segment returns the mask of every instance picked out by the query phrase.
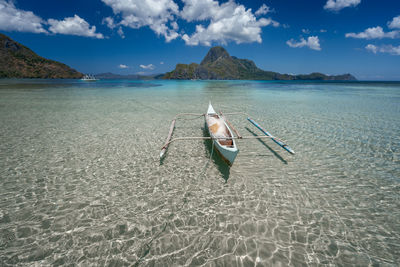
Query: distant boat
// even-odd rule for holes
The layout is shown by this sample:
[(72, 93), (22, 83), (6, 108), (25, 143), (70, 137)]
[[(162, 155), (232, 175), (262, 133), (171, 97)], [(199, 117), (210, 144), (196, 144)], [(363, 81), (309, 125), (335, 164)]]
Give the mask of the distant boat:
[(95, 76), (90, 74), (86, 74), (86, 76), (85, 74), (81, 80), (84, 81), (98, 81)]

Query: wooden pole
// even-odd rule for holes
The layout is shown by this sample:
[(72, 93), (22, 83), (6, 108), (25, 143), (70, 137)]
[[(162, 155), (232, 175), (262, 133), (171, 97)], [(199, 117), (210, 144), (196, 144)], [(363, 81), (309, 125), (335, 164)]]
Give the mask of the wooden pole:
[(184, 116), (198, 116), (200, 117), (205, 115), (206, 114), (188, 113), (179, 113), (181, 114), (177, 114), (172, 121), (168, 135), (165, 143), (161, 150), (160, 155), (160, 160), (164, 156), (169, 145), (172, 141), (171, 140), (172, 136), (175, 126), (176, 121), (179, 117)]
[(225, 113), (225, 115), (244, 115), (249, 117), (249, 114), (242, 112), (232, 112), (230, 113)]
[(288, 152), (292, 154), (295, 154), (295, 152), (286, 144), (284, 142), (273, 136), (262, 127), (259, 124), (249, 117), (248, 116), (248, 121), (250, 122), (265, 134), (265, 135), (270, 137), (273, 141), (284, 149)]
[(168, 136), (164, 145), (160, 153), (160, 158), (162, 158), (164, 156), (170, 142), (174, 128), (175, 128), (175, 125), (176, 119), (174, 119), (171, 124)]
[(218, 138), (208, 137), (178, 137), (171, 140), (164, 145), (164, 147), (162, 147), (162, 151), (166, 146), (167, 148), (169, 144), (176, 141), (191, 140), (210, 140), (212, 139), (221, 140), (219, 139), (223, 140), (242, 139), (257, 139), (272, 138), (269, 136), (245, 136), (240, 138), (238, 137), (222, 137)]
[(220, 113), (220, 114), (227, 123), (231, 129), (235, 132), (238, 138), (241, 139), (242, 137), (236, 129), (227, 119), (223, 114), (221, 110)]
[(198, 116), (200, 117), (205, 115), (206, 114), (191, 113), (180, 113), (176, 115), (174, 119), (176, 120), (178, 117), (185, 116)]

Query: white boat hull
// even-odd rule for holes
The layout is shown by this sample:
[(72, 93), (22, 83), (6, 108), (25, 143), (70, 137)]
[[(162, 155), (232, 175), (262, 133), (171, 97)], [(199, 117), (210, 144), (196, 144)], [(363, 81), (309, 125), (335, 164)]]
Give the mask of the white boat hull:
[[(207, 128), (210, 135), (213, 139), (214, 148), (218, 151), (222, 158), (228, 165), (232, 165), (239, 151), (237, 147), (234, 139), (228, 139), (233, 137), (232, 131), (226, 123), (215, 111), (210, 103), (205, 117), (206, 123)], [(223, 134), (219, 133), (218, 128), (223, 128)], [(215, 126), (216, 123), (219, 126)], [(227, 139), (222, 138), (226, 137)]]

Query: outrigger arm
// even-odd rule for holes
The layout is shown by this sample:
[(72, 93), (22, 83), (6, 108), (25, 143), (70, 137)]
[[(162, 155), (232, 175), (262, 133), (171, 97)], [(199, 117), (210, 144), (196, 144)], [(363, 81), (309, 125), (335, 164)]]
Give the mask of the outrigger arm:
[(220, 113), (224, 120), (228, 122), (232, 129), (233, 128), (237, 136), (238, 137), (230, 137), (232, 138), (225, 137), (221, 138), (203, 137), (184, 137), (172, 138), (173, 133), (177, 119), (182, 116), (197, 116), (201, 117), (206, 115), (205, 114), (183, 113), (177, 114), (171, 123), (169, 132), (166, 140), (163, 147), (161, 148), (160, 157), (161, 160), (164, 157), (170, 143), (177, 141), (188, 140), (199, 140), (222, 139), (226, 140), (233, 139), (259, 139), (268, 138), (272, 140), (281, 147), (291, 154), (295, 154), (295, 152), (283, 141), (278, 138), (273, 136), (256, 122), (252, 119), (250, 117), (247, 113), (240, 112), (232, 113), (227, 113), (225, 114), (234, 115), (243, 114), (247, 116), (247, 120), (260, 130), (266, 135), (264, 136), (246, 136), (242, 137), (234, 127), (227, 120), (225, 116), (220, 111)]
[(256, 122), (252, 119), (249, 117), (246, 119), (253, 124), (256, 127), (263, 132), (266, 136), (270, 137), (273, 141), (284, 149), (288, 152), (292, 154), (295, 154), (295, 152), (285, 143), (277, 138), (273, 136)]
[(161, 150), (160, 155), (160, 159), (163, 158), (169, 145), (171, 142), (172, 135), (174, 130), (176, 121), (179, 117), (187, 115), (190, 116), (204, 116), (205, 114), (186, 113), (180, 113), (175, 116), (171, 123), (170, 129), (165, 143)]

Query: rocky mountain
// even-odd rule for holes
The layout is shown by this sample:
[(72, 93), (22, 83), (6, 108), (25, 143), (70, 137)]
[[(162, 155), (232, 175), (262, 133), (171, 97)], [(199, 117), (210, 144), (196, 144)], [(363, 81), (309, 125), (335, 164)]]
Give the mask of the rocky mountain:
[(163, 79), (211, 79), (234, 80), (356, 80), (356, 78), (350, 74), (331, 76), (320, 73), (313, 73), (305, 75), (299, 75), (281, 74), (276, 72), (260, 70), (253, 61), (245, 59), (240, 59), (230, 55), (223, 47), (218, 46), (210, 49), (205, 57), (200, 64), (193, 63), (189, 64), (177, 64), (175, 70), (169, 72), (164, 75)]
[(28, 48), (16, 42), (7, 36), (0, 33), (0, 78), (80, 78), (84, 75), (62, 63), (41, 57)]

